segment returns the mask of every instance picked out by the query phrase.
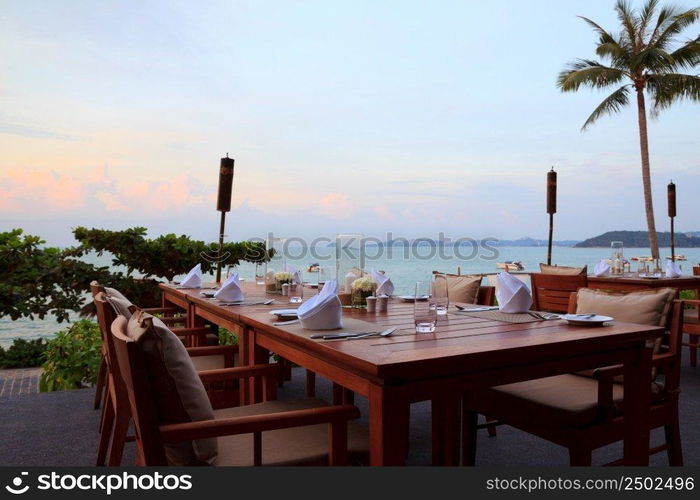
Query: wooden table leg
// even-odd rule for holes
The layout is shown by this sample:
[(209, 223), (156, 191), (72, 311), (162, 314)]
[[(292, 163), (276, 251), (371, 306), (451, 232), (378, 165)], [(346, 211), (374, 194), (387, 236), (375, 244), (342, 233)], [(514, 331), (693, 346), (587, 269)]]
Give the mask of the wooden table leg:
[(433, 465), (441, 465), (454, 466), (459, 465), (460, 453), (461, 399), (458, 394), (457, 396), (443, 396), (431, 400), (432, 420), (432, 455)]
[(369, 392), (369, 421), (370, 443), (370, 466), (395, 466), (404, 465), (407, 451), (407, 440), (410, 406), (410, 402), (402, 396), (400, 389), (392, 387), (387, 387), (372, 385)]
[[(257, 344), (256, 337), (257, 333), (254, 329), (246, 328), (247, 332), (248, 357), (247, 358), (249, 365), (264, 364), (269, 363), (270, 354), (268, 350), (261, 347)], [(250, 403), (257, 403), (262, 402), (263, 391), (262, 382), (259, 378), (250, 380)]]
[(649, 460), (651, 387), (651, 368), (652, 346), (640, 346), (630, 352), (624, 365), (624, 392), (623, 411), (625, 423), (624, 427), (623, 462), (625, 466), (649, 466)]

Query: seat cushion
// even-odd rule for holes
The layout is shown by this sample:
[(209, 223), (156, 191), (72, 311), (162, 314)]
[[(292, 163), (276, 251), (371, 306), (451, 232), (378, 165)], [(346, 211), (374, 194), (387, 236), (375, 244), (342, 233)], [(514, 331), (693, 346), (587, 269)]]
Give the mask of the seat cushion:
[[(158, 420), (161, 425), (186, 422), (209, 420), (215, 418), (209, 398), (190, 357), (181, 340), (158, 319), (137, 309), (127, 324), (127, 335), (137, 343), (143, 354)], [(165, 445), (166, 459), (170, 465), (197, 465), (214, 463), (217, 453), (217, 440), (212, 438)]]
[(577, 301), (577, 313), (593, 313), (612, 316), (618, 321), (657, 326), (666, 326), (672, 303), (678, 292), (676, 288), (665, 288), (621, 294), (586, 288), (578, 290)]
[(191, 359), (196, 371), (201, 371), (219, 369), (225, 368), (225, 360), (223, 355), (210, 355), (208, 356), (192, 356)]
[[(266, 466), (297, 465), (328, 465), (329, 437), (329, 426), (325, 424), (262, 432), (262, 464)], [(302, 400), (278, 400), (246, 406), (214, 410), (216, 419), (276, 413), (329, 406), (325, 401), (318, 399), (306, 399)], [(216, 466), (253, 466), (253, 434), (243, 434), (232, 436), (218, 437), (218, 455)], [(355, 422), (348, 422), (348, 463), (352, 465), (368, 463), (369, 438), (367, 428)]]
[(433, 293), (436, 297), (443, 297), (448, 296), (450, 303), (477, 304), (479, 290), (482, 280), (482, 275), (458, 275), (441, 273), (434, 271), (433, 273), (435, 277)]
[[(600, 417), (598, 411), (598, 382), (594, 379), (573, 374), (561, 375), (494, 387), (485, 391), (472, 398), (468, 406), (477, 406), (471, 410), (502, 420), (507, 423), (511, 421), (517, 424), (517, 420), (540, 421), (544, 425), (554, 425), (568, 427), (580, 427), (595, 423)], [(613, 383), (613, 409), (621, 415), (624, 391), (623, 384)], [(657, 398), (662, 388), (660, 384), (654, 383), (651, 390)]]
[(134, 305), (122, 294), (114, 288), (105, 287), (105, 291), (107, 300), (117, 315), (124, 316), (127, 320), (130, 319), (133, 312)]
[(562, 266), (552, 265), (548, 265), (540, 262), (540, 269), (541, 273), (548, 274), (566, 275), (570, 276), (575, 275), (587, 275), (587, 266), (579, 267)]

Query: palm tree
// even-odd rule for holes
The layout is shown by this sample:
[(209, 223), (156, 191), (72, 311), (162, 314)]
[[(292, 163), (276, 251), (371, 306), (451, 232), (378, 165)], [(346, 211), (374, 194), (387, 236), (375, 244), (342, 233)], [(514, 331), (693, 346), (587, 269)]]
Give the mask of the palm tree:
[(652, 103), (651, 113), (654, 118), (663, 110), (680, 100), (700, 101), (700, 76), (680, 73), (684, 70), (692, 70), (700, 64), (700, 36), (682, 42), (678, 40), (681, 33), (700, 18), (700, 8), (685, 10), (672, 6), (666, 6), (658, 9), (659, 0), (647, 0), (641, 10), (633, 9), (628, 1), (618, 0), (615, 9), (621, 25), (619, 33), (610, 33), (590, 19), (580, 16), (599, 36), (596, 51), (598, 56), (608, 61), (607, 65), (594, 60), (580, 59), (568, 64), (558, 77), (558, 87), (563, 92), (573, 92), (584, 86), (596, 89), (602, 89), (622, 84), (595, 109), (583, 125), (582, 130), (586, 129), (604, 115), (617, 113), (629, 103), (632, 88), (636, 94), (644, 200), (651, 252), (654, 258), (659, 258), (658, 243), (653, 211), (647, 127), (646, 96)]

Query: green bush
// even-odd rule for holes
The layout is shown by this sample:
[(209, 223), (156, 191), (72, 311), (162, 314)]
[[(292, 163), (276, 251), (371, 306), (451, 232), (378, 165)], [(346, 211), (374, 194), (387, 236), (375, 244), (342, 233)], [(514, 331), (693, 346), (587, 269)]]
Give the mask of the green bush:
[(42, 339), (28, 340), (16, 338), (11, 346), (6, 350), (0, 347), (0, 368), (24, 368), (41, 366), (45, 360), (45, 353), (47, 345), (46, 341)]
[(59, 331), (54, 338), (49, 341), (46, 347), (46, 361), (43, 366), (43, 372), (40, 379), (39, 387), (42, 392), (77, 389), (95, 384), (101, 358), (101, 337), (99, 328), (96, 322), (84, 319), (76, 322), (68, 329)]
[(219, 345), (238, 345), (238, 336), (234, 334), (228, 330), (223, 328), (219, 328), (218, 333)]

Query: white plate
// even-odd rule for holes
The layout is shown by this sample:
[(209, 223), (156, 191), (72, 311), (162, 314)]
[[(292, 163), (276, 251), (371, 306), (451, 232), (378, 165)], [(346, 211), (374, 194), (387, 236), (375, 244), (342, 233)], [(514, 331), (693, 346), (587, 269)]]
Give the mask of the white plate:
[(599, 326), (605, 323), (613, 320), (614, 318), (606, 316), (598, 315), (594, 315), (589, 317), (585, 314), (567, 314), (562, 316), (559, 318), (565, 320), (571, 324), (575, 325), (594, 326)]
[(414, 302), (415, 300), (422, 301), (428, 300), (429, 296), (428, 295), (424, 295), (420, 296), (416, 299), (416, 297), (407, 295), (405, 296), (399, 296), (398, 298), (406, 302)]
[(290, 319), (294, 319), (298, 317), (297, 309), (280, 309), (278, 310), (273, 310), (268, 313), (275, 316), (276, 316), (280, 319), (286, 318)]

